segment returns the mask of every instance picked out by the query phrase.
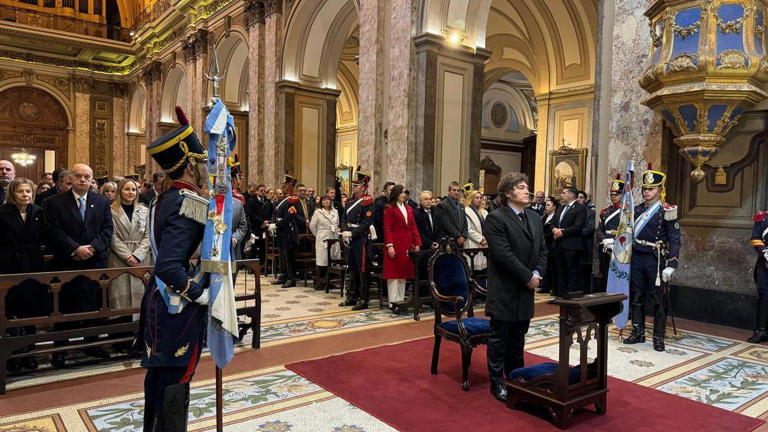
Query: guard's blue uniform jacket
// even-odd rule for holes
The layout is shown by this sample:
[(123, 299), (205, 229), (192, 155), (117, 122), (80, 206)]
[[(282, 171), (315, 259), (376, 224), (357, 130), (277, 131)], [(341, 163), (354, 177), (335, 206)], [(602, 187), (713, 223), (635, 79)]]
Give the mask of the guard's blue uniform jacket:
[(173, 292), (189, 301), (178, 314), (170, 314), (166, 304), (158, 291), (154, 276), (142, 303), (142, 328), (139, 335), (144, 337), (140, 347), (144, 352), (141, 364), (145, 367), (181, 367), (196, 363), (203, 348), (203, 338), (206, 327), (207, 307), (193, 301), (202, 295), (208, 284), (207, 274), (195, 274), (190, 260), (200, 247), (204, 233), (207, 210), (207, 200), (196, 195), (192, 197), (195, 192), (183, 182), (174, 182), (173, 186), (158, 196), (157, 200), (151, 211), (154, 212), (154, 225), (151, 229), (158, 250), (155, 265), (155, 275)]
[(348, 265), (354, 266), (360, 271), (364, 272), (370, 269), (371, 265), (370, 250), (368, 250), (369, 242), (370, 227), (373, 222), (374, 199), (370, 196), (366, 195), (356, 199), (349, 199), (345, 211), (345, 223), (347, 230), (353, 234), (350, 240), (350, 252), (348, 256)]
[(292, 195), (285, 198), (278, 203), (275, 209), (277, 231), (276, 229), (276, 237), (277, 243), (280, 248), (295, 248), (299, 245), (298, 232), (298, 223), (305, 224), (305, 216), (301, 207), (297, 196)]
[(751, 237), (751, 245), (757, 253), (757, 259), (754, 271), (754, 276), (758, 291), (762, 294), (768, 294), (768, 264), (762, 252), (766, 249), (766, 243), (768, 243), (768, 211), (762, 211), (754, 214), (754, 224)]
[[(662, 203), (641, 231), (637, 233), (632, 248), (630, 287), (633, 290), (641, 290), (646, 291), (661, 290), (661, 286), (655, 284), (660, 277), (660, 273), (665, 267), (677, 268), (679, 253), (681, 245), (680, 238), (680, 229), (677, 217), (677, 207)], [(635, 227), (637, 230), (637, 221), (646, 209), (645, 202), (635, 207)], [(646, 243), (657, 244), (661, 241), (662, 251), (667, 253), (659, 257), (659, 249)]]

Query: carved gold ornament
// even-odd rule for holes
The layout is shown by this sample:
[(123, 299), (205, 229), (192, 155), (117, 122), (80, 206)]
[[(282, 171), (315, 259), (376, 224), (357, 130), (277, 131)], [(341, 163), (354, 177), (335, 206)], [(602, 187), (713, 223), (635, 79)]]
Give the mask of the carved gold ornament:
[(700, 25), (701, 21), (699, 20), (688, 26), (682, 27), (676, 24), (673, 25), (673, 32), (679, 36), (683, 39), (689, 37), (698, 32)]
[(694, 63), (695, 55), (687, 54), (681, 54), (669, 61), (668, 66), (668, 72), (674, 72), (695, 71), (696, 67)]
[(181, 347), (174, 353), (174, 357), (178, 358), (183, 356), (188, 352), (189, 346), (190, 345), (188, 342), (187, 344)]
[(747, 57), (742, 51), (738, 50), (724, 50), (720, 55), (720, 65), (717, 65), (718, 69), (746, 69), (746, 63)]

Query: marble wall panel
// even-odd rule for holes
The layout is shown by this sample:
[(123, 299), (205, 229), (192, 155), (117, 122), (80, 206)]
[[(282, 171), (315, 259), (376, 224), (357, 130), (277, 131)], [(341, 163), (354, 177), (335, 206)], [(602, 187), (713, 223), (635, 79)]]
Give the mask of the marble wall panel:
[(263, 181), (264, 169), (264, 132), (265, 128), (264, 117), (264, 23), (257, 23), (249, 27), (248, 32), (249, 59), (248, 68), (248, 84), (249, 106), (248, 120), (249, 124), (248, 149), (248, 166), (247, 179), (249, 183), (258, 183)]
[(115, 97), (113, 100), (113, 114), (112, 137), (112, 148), (113, 152), (112, 169), (110, 176), (124, 174), (130, 174), (133, 170), (129, 167), (131, 164), (129, 158), (128, 144), (126, 138), (126, 124), (127, 108), (128, 104), (127, 99)]
[(407, 168), (413, 159), (409, 149), (413, 147), (413, 133), (412, 129), (413, 107), (411, 93), (412, 70), (411, 27), (411, 19), (414, 0), (392, 2), (389, 31), (389, 69), (390, 73), (389, 84), (387, 155), (386, 171), (385, 176), (387, 180), (402, 184), (410, 184), (411, 179), (407, 178)]
[(357, 160), (364, 170), (372, 175), (372, 184), (379, 184), (384, 173), (382, 169), (383, 165), (377, 158), (376, 148), (381, 145), (382, 130), (384, 73), (384, 34), (383, 30), (385, 5), (383, 0), (362, 1), (359, 8), (360, 34), (359, 63), (359, 88), (358, 153)]
[(75, 142), (70, 145), (70, 149), (74, 148), (74, 159), (75, 163), (90, 163), (90, 157), (89, 145), (90, 141), (90, 99), (91, 97), (89, 93), (85, 93), (75, 92), (75, 114), (74, 118), (75, 134)]
[(281, 131), (282, 116), (280, 111), (279, 96), (276, 85), (280, 70), (280, 56), (282, 41), (281, 14), (273, 13), (265, 18), (264, 51), (264, 123), (265, 127), (264, 138), (264, 164), (263, 179), (266, 184), (278, 187), (283, 167), (281, 160), (282, 149), (283, 145)]

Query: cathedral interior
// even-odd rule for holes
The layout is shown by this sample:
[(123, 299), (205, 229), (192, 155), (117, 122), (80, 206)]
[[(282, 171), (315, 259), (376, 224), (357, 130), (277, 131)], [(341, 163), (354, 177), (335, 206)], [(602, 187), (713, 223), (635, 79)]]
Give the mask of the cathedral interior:
[[(0, 160), (22, 152), (36, 157), (32, 163), (16, 166), (16, 176), (38, 180), (40, 173), (87, 162), (96, 177), (136, 174), (146, 182), (160, 169), (147, 152), (148, 144), (179, 126), (173, 108), (183, 106), (195, 131), (200, 131), (211, 108), (214, 84), (206, 77), (214, 53), (223, 76), (217, 93), (234, 118), (243, 183), (278, 187), (285, 171), (318, 190), (332, 184), (339, 171), (360, 166), (371, 175), (371, 191), (379, 191), (386, 180), (404, 184), (418, 199), (418, 191), (429, 190), (444, 196), (451, 181), (473, 181), (485, 194), (496, 194), (499, 177), (506, 172), (526, 172), (534, 190), (557, 196), (567, 185), (588, 191), (598, 209), (607, 206), (610, 183), (633, 159), (638, 175), (649, 165), (666, 173), (666, 201), (677, 205), (682, 247), (669, 298), (679, 325), (703, 334), (713, 326), (723, 330), (706, 345), (742, 338), (743, 329), (753, 329), (755, 312), (754, 252), (749, 243), (754, 214), (768, 208), (768, 55), (765, 51), (768, 0), (0, 0)], [(346, 341), (334, 333), (321, 348), (302, 339), (293, 346), (277, 334), (290, 333), (289, 322), (310, 312), (279, 317), (261, 338), (283, 364), (368, 347), (374, 335), (378, 345), (431, 335), (431, 317), (407, 324), (395, 335), (383, 321)], [(35, 388), (22, 385), (0, 397), (0, 432), (45, 407), (34, 405)], [(48, 430), (121, 430), (103, 418), (69, 429), (53, 416)], [(104, 382), (87, 375), (70, 390), (83, 394), (107, 383), (123, 383), (120, 376), (102, 375)], [(640, 374), (623, 379), (658, 388), (678, 382), (660, 378), (671, 369), (653, 369), (661, 375)], [(735, 410), (755, 418), (768, 418), (768, 402), (761, 396)], [(65, 397), (67, 415), (86, 417), (91, 407), (83, 396)], [(237, 365), (235, 374), (279, 365), (250, 353), (252, 366)], [(241, 430), (311, 430), (257, 421)], [(132, 382), (117, 400), (126, 408), (142, 384)], [(212, 417), (201, 414), (193, 429), (212, 430)], [(768, 382), (768, 350), (764, 350), (759, 383)], [(551, 305), (537, 302), (537, 317), (557, 312)], [(342, 321), (327, 316), (318, 322), (330, 331)], [(710, 361), (680, 347), (686, 361)], [(333, 397), (327, 392), (301, 400), (307, 403)], [(719, 359), (727, 344), (707, 351)], [(65, 383), (42, 393), (53, 398)], [(533, 344), (541, 356), (553, 347)], [(213, 377), (209, 370), (199, 380), (209, 385)]]

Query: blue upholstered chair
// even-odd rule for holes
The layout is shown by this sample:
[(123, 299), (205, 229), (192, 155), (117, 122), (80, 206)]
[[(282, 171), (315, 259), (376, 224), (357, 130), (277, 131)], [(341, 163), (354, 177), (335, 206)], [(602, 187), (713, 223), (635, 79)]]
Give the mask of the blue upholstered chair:
[[(470, 278), (466, 261), (459, 251), (454, 241), (450, 239), (442, 239), (439, 248), (429, 260), (429, 282), (434, 303), (435, 317), (434, 331), (435, 337), (431, 367), (431, 374), (437, 374), (440, 345), (443, 338), (459, 344), (462, 352), (462, 390), (469, 391), (468, 373), (473, 349), (480, 344), (486, 344), (490, 333), (489, 320), (473, 316), (473, 305), (475, 296), (479, 294), (485, 294), (485, 290)], [(448, 321), (443, 321), (443, 316), (454, 318)]]

